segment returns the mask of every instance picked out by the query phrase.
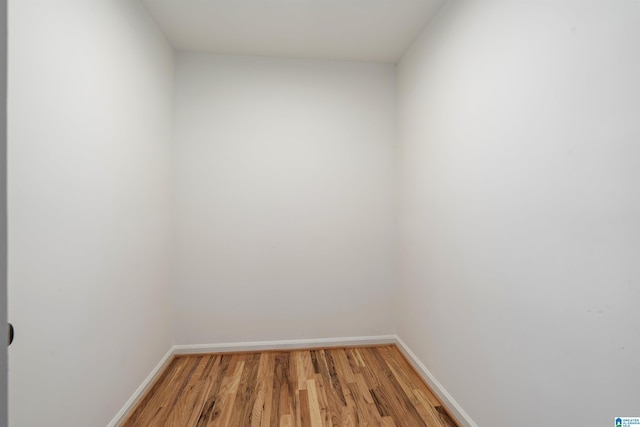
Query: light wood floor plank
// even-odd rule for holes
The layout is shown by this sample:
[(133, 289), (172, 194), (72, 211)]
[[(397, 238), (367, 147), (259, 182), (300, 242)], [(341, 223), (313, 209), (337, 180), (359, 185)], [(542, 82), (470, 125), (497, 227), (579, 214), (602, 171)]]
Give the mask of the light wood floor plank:
[(341, 348), (285, 351), (179, 356), (172, 360), (120, 427), (146, 427), (155, 426), (178, 427), (345, 427), (371, 426), (392, 427), (460, 427), (394, 345), (377, 347)]

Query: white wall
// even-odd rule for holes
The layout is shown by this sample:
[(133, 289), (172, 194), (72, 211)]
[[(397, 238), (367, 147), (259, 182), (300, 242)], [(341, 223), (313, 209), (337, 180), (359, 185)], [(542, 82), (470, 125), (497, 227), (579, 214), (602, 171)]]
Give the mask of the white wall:
[(55, 426), (105, 426), (171, 346), (170, 267), (170, 151), (173, 68), (172, 51), (137, 2), (121, 0), (22, 0), (9, 2), (9, 281), (9, 314), (18, 334), (10, 350), (10, 418), (12, 427)]
[(389, 65), (186, 54), (179, 56), (177, 92), (175, 164), (176, 274), (176, 343), (185, 344), (392, 334), (392, 245), (393, 239), (392, 168), (395, 115), (395, 68)]
[(455, 1), (449, 2), (399, 65), (400, 169), (400, 281), (397, 313), (399, 334), (480, 426), (612, 426), (614, 416), (640, 414), (640, 309), (640, 107), (640, 1)]

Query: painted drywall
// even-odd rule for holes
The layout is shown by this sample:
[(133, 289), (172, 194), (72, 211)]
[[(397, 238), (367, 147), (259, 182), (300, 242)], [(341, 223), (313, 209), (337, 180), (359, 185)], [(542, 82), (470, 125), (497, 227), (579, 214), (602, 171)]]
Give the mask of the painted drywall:
[(382, 335), (392, 333), (393, 231), (392, 175), (395, 124), (395, 69), (391, 65), (229, 56), (186, 54), (178, 56), (174, 160), (175, 230), (175, 344), (193, 344)]
[(18, 333), (9, 353), (10, 423), (12, 427), (57, 426), (104, 426), (109, 422), (171, 346), (170, 267), (170, 164), (173, 69), (173, 52), (138, 2), (105, 0), (22, 0), (9, 3), (9, 84), (8, 115), (9, 295), (9, 313)]
[(271, 56), (294, 58), (305, 58), (396, 63), (416, 38), (444, 0), (367, 0), (365, 8), (361, 0), (318, 1), (314, 0), (274, 0), (264, 1), (244, 0), (222, 1), (142, 0), (176, 49), (182, 51)]
[(640, 155), (640, 1), (449, 1), (399, 65), (399, 214), (397, 332), (479, 426), (612, 426), (614, 416), (640, 415), (640, 364), (640, 310)]

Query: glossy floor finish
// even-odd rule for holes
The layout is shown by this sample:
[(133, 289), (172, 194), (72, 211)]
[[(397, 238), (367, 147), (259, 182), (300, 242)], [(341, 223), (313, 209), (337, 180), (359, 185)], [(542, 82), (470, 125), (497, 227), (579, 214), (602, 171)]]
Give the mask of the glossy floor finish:
[(457, 427), (456, 423), (449, 417), (439, 402), (394, 345), (362, 348), (330, 349), (180, 356), (172, 360), (152, 388), (142, 399), (122, 426), (161, 426), (184, 427), (198, 426), (247, 427), (361, 426), (404, 427), (416, 426), (439, 427)]

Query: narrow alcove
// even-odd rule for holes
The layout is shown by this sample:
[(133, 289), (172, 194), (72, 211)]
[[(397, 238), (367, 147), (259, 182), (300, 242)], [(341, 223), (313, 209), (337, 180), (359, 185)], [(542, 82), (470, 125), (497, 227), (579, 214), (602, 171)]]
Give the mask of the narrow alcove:
[[(639, 415), (638, 312), (632, 303), (640, 299), (639, 144), (640, 7), (633, 1), (579, 1), (351, 0), (196, 1), (28, 0), (8, 2), (8, 313), (17, 333), (9, 352), (9, 417), (11, 427), (118, 425), (174, 354), (394, 344), (455, 418), (464, 426), (550, 425), (605, 425), (618, 415)], [(368, 362), (394, 348), (370, 352)]]

